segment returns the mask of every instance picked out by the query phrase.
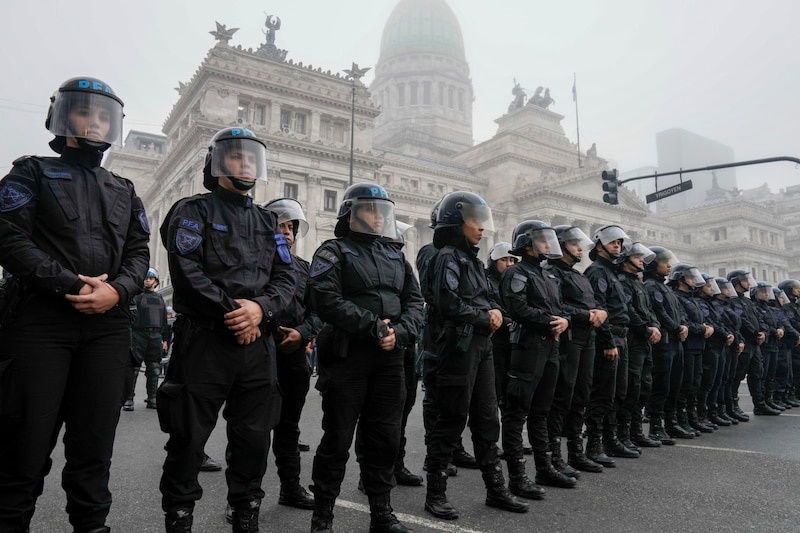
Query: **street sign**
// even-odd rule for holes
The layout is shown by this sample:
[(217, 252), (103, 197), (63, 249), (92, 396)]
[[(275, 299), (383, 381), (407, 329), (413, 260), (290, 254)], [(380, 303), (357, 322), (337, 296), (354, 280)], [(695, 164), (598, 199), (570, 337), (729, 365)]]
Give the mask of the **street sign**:
[(646, 196), (646, 203), (651, 203), (676, 194), (692, 189), (693, 185), (691, 180), (687, 180), (670, 187), (655, 192)]

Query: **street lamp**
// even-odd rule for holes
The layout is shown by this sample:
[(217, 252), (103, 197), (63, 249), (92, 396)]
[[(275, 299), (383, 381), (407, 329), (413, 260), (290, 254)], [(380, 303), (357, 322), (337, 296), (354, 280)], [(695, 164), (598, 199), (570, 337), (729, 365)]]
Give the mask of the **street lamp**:
[(351, 119), (350, 152), (349, 185), (353, 185), (354, 137), (354, 129), (356, 86), (356, 82), (360, 80), (370, 69), (369, 67), (360, 69), (356, 63), (352, 63), (351, 69), (343, 70), (349, 77), (351, 81), (351, 91), (352, 95), (351, 110)]

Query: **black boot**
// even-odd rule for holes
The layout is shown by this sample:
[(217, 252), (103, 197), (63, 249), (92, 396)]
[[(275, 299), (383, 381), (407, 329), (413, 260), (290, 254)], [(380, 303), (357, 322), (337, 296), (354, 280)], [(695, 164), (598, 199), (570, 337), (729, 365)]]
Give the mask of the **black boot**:
[(742, 422), (749, 422), (749, 416), (739, 407), (738, 402), (738, 398), (733, 400), (732, 405), (728, 406), (726, 403), (728, 414), (734, 413), (736, 419)]
[(528, 478), (525, 469), (526, 458), (515, 459), (507, 460), (509, 475), (509, 489), (512, 494), (524, 498), (534, 500), (538, 500), (542, 499), (546, 490), (536, 484)]
[(782, 392), (782, 401), (787, 404), (794, 408), (800, 407), (800, 402), (794, 396), (793, 390)]
[(478, 469), (478, 465), (475, 457), (468, 453), (463, 447), (458, 447), (453, 453), (453, 458), (452, 463), (457, 467), (469, 469)]
[(575, 478), (567, 476), (556, 470), (552, 464), (551, 456), (551, 452), (534, 452), (534, 459), (536, 467), (536, 472), (535, 481), (537, 484), (564, 488), (574, 488), (578, 482)]
[(260, 501), (251, 501), (233, 509), (232, 517), (233, 533), (257, 533), (259, 530), (259, 519)]
[(335, 500), (331, 498), (327, 498), (321, 497), (315, 494), (315, 503), (311, 523), (311, 533), (333, 533), (332, 520), (333, 522), (333, 511)]
[(781, 411), (774, 409), (762, 400), (756, 403), (753, 411), (755, 415), (763, 415), (776, 416), (781, 414)]
[(598, 473), (603, 471), (604, 467), (600, 464), (593, 461), (584, 454), (583, 446), (583, 442), (581, 438), (573, 440), (569, 440), (567, 443), (568, 455), (568, 463), (576, 469), (587, 472)]
[(588, 437), (586, 451), (586, 457), (592, 461), (599, 464), (605, 468), (613, 468), (616, 466), (614, 460), (609, 457), (605, 452), (603, 446), (601, 436), (595, 436), (593, 435)]
[(780, 412), (786, 411), (784, 408), (774, 401), (773, 394), (768, 392), (765, 396), (764, 403), (769, 407)]
[(637, 458), (641, 455), (637, 452), (624, 446), (618, 437), (616, 427), (611, 428), (607, 428), (604, 430), (603, 441), (603, 448), (606, 455), (610, 457), (631, 458)]
[(719, 429), (719, 426), (713, 422), (709, 418), (709, 408), (706, 404), (701, 404), (696, 408), (698, 423), (708, 426), (713, 430)]
[(719, 414), (719, 408), (713, 406), (708, 409), (708, 417), (709, 421), (721, 427), (728, 427), (732, 425), (732, 421), (725, 416)]
[(662, 444), (660, 440), (652, 439), (643, 433), (642, 422), (636, 421), (631, 423), (630, 436), (630, 441), (634, 444), (640, 447), (660, 447)]
[(389, 492), (382, 494), (369, 496), (370, 516), (370, 533), (408, 533), (414, 531), (406, 527), (399, 521), (395, 515), (391, 506), (390, 493)]
[(673, 438), (689, 439), (693, 439), (695, 435), (693, 431), (690, 432), (682, 427), (679, 423), (675, 414), (673, 413), (668, 415), (665, 420), (665, 430), (668, 435)]
[(185, 509), (179, 509), (174, 511), (170, 511), (165, 514), (165, 529), (166, 533), (191, 533), (193, 520), (192, 511)]
[(292, 483), (281, 484), (278, 503), (282, 505), (294, 507), (300, 509), (310, 510), (314, 509), (314, 497), (303, 487), (296, 481)]
[(413, 473), (406, 468), (404, 464), (400, 464), (395, 466), (394, 474), (397, 484), (405, 486), (419, 486), (423, 484), (423, 477)]
[(565, 462), (562, 457), (561, 446), (561, 439), (554, 439), (549, 442), (549, 447), (551, 454), (551, 463), (556, 470), (565, 475), (579, 480), (580, 476), (577, 470)]
[(424, 506), (425, 510), (437, 518), (448, 520), (458, 519), (458, 511), (447, 501), (446, 492), (448, 475), (443, 471), (437, 472), (429, 472), (427, 475), (427, 486), (426, 497)]
[(651, 416), (649, 426), (649, 438), (653, 440), (658, 441), (663, 445), (667, 446), (676, 444), (676, 441), (669, 435), (665, 431), (662, 418), (659, 416)]
[(498, 462), (492, 470), (482, 472), (482, 476), (487, 490), (487, 494), (485, 502), (487, 506), (494, 507), (513, 512), (522, 513), (527, 513), (529, 508), (528, 504), (518, 499), (506, 488), (502, 468)]
[(686, 413), (688, 426), (693, 429), (702, 433), (713, 433), (714, 429), (710, 426), (701, 423), (694, 407), (688, 407)]
[(630, 429), (628, 425), (623, 423), (617, 426), (617, 435), (620, 441), (624, 447), (637, 453), (637, 454), (641, 455), (641, 450), (636, 444), (632, 442), (630, 434)]
[(688, 416), (686, 410), (682, 408), (679, 408), (676, 413), (676, 417), (678, 425), (685, 431), (691, 434), (695, 437), (701, 436), (701, 432), (690, 426), (688, 420)]

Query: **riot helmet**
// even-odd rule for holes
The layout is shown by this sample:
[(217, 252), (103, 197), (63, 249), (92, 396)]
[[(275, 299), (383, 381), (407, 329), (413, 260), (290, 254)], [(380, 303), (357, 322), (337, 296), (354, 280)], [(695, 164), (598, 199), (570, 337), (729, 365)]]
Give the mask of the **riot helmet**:
[(787, 296), (791, 302), (795, 302), (800, 294), (800, 281), (793, 279), (788, 279), (780, 282), (778, 286)]
[(395, 221), (394, 204), (383, 187), (373, 183), (358, 183), (348, 187), (344, 193), (337, 216), (338, 220), (335, 230), (335, 234), (340, 237), (345, 235), (348, 230), (357, 233), (380, 236), (390, 239), (397, 239), (397, 226)]
[(772, 290), (772, 286), (768, 283), (763, 281), (757, 281), (749, 290), (749, 295), (751, 300), (756, 301), (763, 301), (767, 302), (775, 300), (775, 296)]
[(265, 209), (274, 213), (277, 217), (279, 225), (286, 222), (292, 222), (295, 238), (298, 234), (303, 237), (307, 232), (309, 227), (301, 203), (294, 198), (281, 198), (269, 201), (262, 206)]
[[(620, 255), (630, 249), (632, 242), (630, 238), (619, 225), (607, 225), (596, 230), (592, 238), (593, 246), (589, 253), (589, 255), (592, 260), (596, 259), (598, 252), (598, 248), (604, 249), (613, 260), (618, 260)], [(621, 246), (621, 250), (619, 254), (611, 254), (606, 247), (611, 243), (619, 240), (622, 241)]]
[(652, 272), (656, 272), (659, 264), (666, 264), (671, 268), (680, 263), (678, 259), (672, 251), (664, 247), (654, 246), (649, 248), (655, 255), (654, 259), (650, 262), (645, 264), (644, 271), (649, 273)]
[[(623, 251), (620, 255), (620, 261), (625, 262), (626, 261), (638, 271), (642, 272), (645, 266), (653, 261), (657, 254), (640, 242), (634, 242), (628, 251)], [(635, 258), (638, 258), (642, 260), (641, 267), (640, 265), (630, 260)]]
[(67, 143), (67, 138), (75, 138), (80, 149), (102, 152), (106, 150), (112, 145), (122, 146), (123, 102), (106, 83), (98, 79), (89, 77), (79, 77), (66, 80), (51, 97), (45, 124), (46, 128), (57, 137), (49, 145), (60, 154)]
[(157, 287), (160, 282), (159, 274), (157, 270), (153, 267), (151, 267), (153, 266), (149, 267), (145, 276), (145, 280), (149, 278), (155, 279), (155, 283), (154, 288)]
[(508, 242), (497, 242), (490, 250), (489, 257), (490, 261), (496, 261), (502, 258), (509, 257), (515, 260), (520, 258), (512, 253), (511, 254), (512, 245)]
[(700, 273), (705, 283), (702, 287), (702, 292), (707, 296), (712, 297), (717, 295), (721, 293), (721, 290), (716, 281), (713, 277), (706, 273)]
[(777, 307), (781, 307), (786, 304), (790, 302), (789, 298), (786, 292), (777, 287), (773, 287), (773, 291), (775, 299), (775, 303)]
[(439, 209), (442, 202), (447, 195), (446, 195), (441, 198), (437, 200), (432, 209), (430, 215), (430, 221), (429, 228), (435, 229), (437, 225), (437, 218)]
[(675, 286), (681, 281), (691, 288), (697, 288), (704, 285), (705, 281), (697, 268), (689, 264), (683, 263), (679, 263), (671, 268), (668, 278), (668, 284)]
[(717, 285), (720, 290), (720, 295), (726, 298), (738, 298), (738, 294), (735, 289), (732, 283), (723, 277), (716, 277), (714, 279)]
[(494, 227), (491, 209), (479, 195), (466, 191), (455, 191), (443, 197), (438, 209), (436, 219), (436, 229), (451, 227), (460, 227), (464, 224), (474, 224), (485, 232), (494, 232)]
[(216, 133), (212, 138), (205, 158), (203, 183), (207, 190), (213, 191), (218, 186), (218, 178), (227, 177), (238, 191), (247, 191), (253, 188), (257, 179), (266, 182), (267, 178), (266, 163), (266, 144), (248, 129), (238, 127), (236, 128), (226, 128)]
[(559, 225), (552, 228), (555, 230), (563, 255), (567, 255), (576, 263), (580, 262), (582, 258), (582, 251), (591, 249), (592, 243), (591, 239), (578, 227), (567, 225)]
[(756, 285), (756, 281), (752, 275), (748, 271), (739, 269), (731, 271), (727, 275), (727, 279), (732, 283), (735, 288), (737, 285), (742, 288), (742, 293), (747, 293), (750, 288)]
[(517, 255), (523, 256), (528, 255), (525, 248), (530, 247), (536, 255), (541, 259), (557, 259), (562, 257), (562, 253), (555, 230), (543, 221), (539, 220), (526, 220), (518, 224), (514, 229), (512, 236), (513, 243), (511, 251)]

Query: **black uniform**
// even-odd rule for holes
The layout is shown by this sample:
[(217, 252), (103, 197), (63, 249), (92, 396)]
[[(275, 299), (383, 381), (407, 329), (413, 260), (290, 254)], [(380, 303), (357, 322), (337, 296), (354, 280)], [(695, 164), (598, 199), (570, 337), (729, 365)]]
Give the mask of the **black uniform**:
[(523, 457), (522, 444), (522, 430), (527, 420), (528, 434), (538, 469), (543, 455), (548, 452), (547, 418), (552, 402), (559, 370), (559, 339), (552, 333), (550, 324), (555, 318), (564, 315), (556, 278), (540, 266), (540, 259), (525, 254), (521, 262), (507, 268), (502, 277), (500, 292), (504, 304), (515, 323), (508, 373), (507, 404), (502, 416), (502, 429), (504, 457), (507, 461), (518, 460)]
[(783, 328), (784, 324), (779, 319), (774, 308), (766, 301), (758, 299), (753, 302), (754, 304), (753, 308), (760, 320), (766, 327), (766, 338), (761, 347), (763, 362), (763, 369), (762, 386), (765, 396), (768, 401), (772, 401), (772, 396), (776, 389), (775, 382), (775, 377), (778, 357), (781, 341), (777, 336), (777, 330)]
[(728, 336), (733, 332), (721, 313), (722, 307), (722, 302), (713, 296), (702, 295), (696, 300), (702, 312), (703, 322), (714, 327), (714, 333), (706, 340), (702, 358), (702, 376), (697, 396), (697, 407), (698, 415), (701, 420), (706, 418), (709, 410), (715, 410), (718, 404), (716, 393), (715, 383), (718, 383), (725, 367), (726, 344)]
[(766, 332), (767, 328), (760, 320), (755, 313), (754, 304), (750, 299), (740, 295), (740, 297), (729, 300), (731, 307), (741, 320), (741, 334), (745, 344), (744, 351), (738, 356), (736, 373), (730, 385), (732, 398), (735, 403), (738, 399), (738, 385), (746, 376), (748, 386), (754, 405), (759, 405), (764, 403), (763, 378), (763, 361), (760, 347), (757, 340), (758, 332)]
[(170, 340), (171, 331), (167, 324), (166, 305), (161, 295), (153, 290), (146, 290), (134, 297), (133, 303), (136, 307), (136, 318), (131, 326), (133, 338), (133, 353), (134, 361), (132, 391), (128, 399), (132, 402), (134, 395), (134, 390), (141, 363), (145, 363), (147, 401), (150, 406), (155, 407), (156, 393), (160, 372), (163, 349), (163, 343)]
[[(510, 331), (512, 320), (508, 313), (504, 309), (500, 309), (503, 314), (503, 324), (492, 336), (493, 354), (495, 373), (495, 382), (496, 394), (499, 406), (502, 412), (505, 406), (505, 392), (507, 388), (508, 380), (508, 372), (511, 354)], [(486, 272), (492, 299), (496, 302), (501, 302), (500, 291), (500, 276), (495, 266), (491, 264)]]
[[(800, 366), (800, 348), (792, 334), (787, 338), (785, 335), (782, 345), (782, 353), (776, 374), (776, 384), (777, 390), (793, 394), (795, 385), (794, 380), (794, 375), (800, 376), (800, 368), (795, 375), (795, 366)], [(786, 321), (791, 325), (792, 329), (800, 334), (800, 305), (796, 302), (790, 302), (785, 304), (781, 308), (781, 312)], [(793, 400), (797, 396), (792, 396)]]
[(677, 415), (680, 422), (684, 422), (684, 418), (691, 414), (697, 408), (697, 396), (702, 378), (703, 364), (703, 355), (705, 344), (705, 333), (704, 314), (698, 303), (698, 300), (690, 293), (673, 288), (678, 301), (683, 307), (686, 318), (685, 324), (689, 330), (688, 335), (683, 344), (684, 348), (684, 355), (683, 374), (680, 391), (677, 398)]
[(433, 428), (437, 414), (435, 403), (436, 387), (435, 377), (436, 351), (434, 340), (434, 333), (438, 336), (439, 331), (432, 331), (437, 327), (436, 323), (431, 324), (430, 318), (433, 312), (430, 302), (432, 297), (428, 284), (428, 271), (431, 263), (439, 250), (430, 242), (418, 250), (416, 263), (421, 291), (426, 301), (424, 325), (420, 337), (420, 371), (425, 391), (422, 402), (423, 422), (425, 433), (425, 444), (427, 445), (430, 433)]
[[(388, 494), (395, 484), (393, 474), (399, 446), (401, 421), (406, 393), (404, 374), (404, 348), (415, 341), (422, 319), (423, 300), (412, 270), (402, 253), (377, 236), (351, 232), (347, 236), (322, 243), (312, 262), (309, 289), (313, 309), (326, 324), (317, 339), (319, 375), (316, 385), (322, 396), (324, 434), (316, 452), (312, 475), (317, 500), (332, 502), (338, 496), (355, 431), (358, 424), (364, 454), (360, 465), (365, 492), (371, 496)], [(384, 351), (377, 343), (386, 317), (395, 332), (397, 345), (390, 351)]]
[[(158, 411), (162, 430), (168, 433), (167, 453), (160, 485), (163, 509), (168, 513), (191, 511), (202, 493), (197, 477), (206, 441), (216, 423), (219, 411), (224, 402), (228, 437), (228, 502), (235, 509), (246, 509), (253, 502), (260, 502), (264, 494), (260, 486), (266, 466), (270, 430), (276, 421), (280, 403), (277, 384), (274, 343), (270, 337), (271, 322), (287, 308), (295, 286), (291, 256), (273, 213), (253, 205), (252, 198), (218, 187), (213, 192), (180, 200), (172, 207), (161, 228), (162, 239), (169, 252), (169, 265), (174, 291), (173, 306), (179, 315), (175, 323), (173, 352), (166, 378), (158, 393)], [(264, 316), (261, 326), (261, 337), (246, 346), (238, 344), (233, 333), (223, 322), (223, 315), (240, 307), (234, 299), (249, 299), (261, 306)]]
[[(52, 462), (49, 458), (62, 424), (66, 426), (64, 441), (66, 463), (62, 476), (70, 521), (76, 530), (90, 530), (103, 526), (111, 504), (108, 479), (115, 432), (122, 403), (127, 396), (131, 376), (129, 300), (140, 291), (149, 261), (149, 230), (143, 206), (131, 183), (99, 167), (101, 154), (66, 147), (61, 158), (30, 157), (17, 160), (0, 185), (0, 265), (25, 283), (28, 292), (16, 312), (16, 318), (0, 335), (0, 531), (24, 531)], [(103, 314), (84, 314), (75, 310), (63, 296), (78, 293), (84, 284), (76, 275), (98, 276), (108, 274), (108, 282), (119, 294), (119, 304)]]
[[(731, 298), (724, 299), (714, 298), (713, 303), (715, 308), (722, 319), (725, 329), (734, 335), (734, 342), (724, 350), (721, 364), (725, 366), (719, 374), (718, 382), (712, 389), (708, 404), (710, 408), (715, 400), (719, 411), (724, 407), (724, 412), (729, 418), (733, 407), (733, 396), (731, 384), (735, 378), (738, 356), (738, 345), (744, 342), (740, 332), (741, 328), (741, 320), (730, 304)], [(716, 388), (716, 400), (712, 399)]]
[[(311, 372), (306, 354), (306, 346), (317, 334), (322, 326), (321, 320), (310, 311), (306, 288), (310, 270), (309, 262), (294, 255), (292, 259), (295, 272), (295, 283), (293, 296), (288, 307), (276, 321), (276, 325), (296, 329), (302, 338), (299, 348), (287, 353), (278, 347), (277, 362), (277, 376), (282, 396), (280, 418), (274, 429), (272, 445), (278, 474), (283, 489), (295, 488), (299, 485), (300, 457), (298, 446), (300, 434), (299, 423), (309, 388)], [(276, 344), (279, 344), (283, 334), (276, 329)]]

